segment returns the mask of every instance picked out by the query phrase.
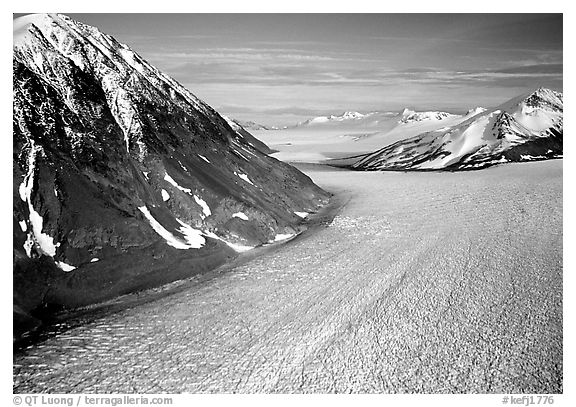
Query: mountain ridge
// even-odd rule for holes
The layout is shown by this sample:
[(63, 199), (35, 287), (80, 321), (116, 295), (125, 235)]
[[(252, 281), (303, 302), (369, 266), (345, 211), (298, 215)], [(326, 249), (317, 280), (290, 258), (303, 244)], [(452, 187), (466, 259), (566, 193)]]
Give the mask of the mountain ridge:
[(563, 98), (561, 93), (545, 88), (539, 88), (508, 101), (493, 109), (472, 111), (467, 119), (456, 125), (422, 134), (397, 142), (367, 155), (353, 164), (352, 168), (362, 170), (427, 170), (450, 169), (477, 169), (505, 162), (530, 161), (540, 159), (562, 157), (563, 115)]
[(327, 124), (350, 123), (366, 121), (372, 119), (376, 120), (384, 118), (388, 118), (399, 117), (398, 123), (404, 123), (406, 124), (423, 121), (430, 121), (434, 120), (439, 121), (449, 118), (456, 117), (460, 115), (441, 111), (416, 111), (409, 108), (405, 108), (401, 111), (396, 112), (388, 111), (373, 111), (362, 113), (355, 111), (346, 111), (340, 114), (334, 114), (326, 116), (319, 116), (311, 118), (293, 125), (281, 127), (286, 129), (310, 126), (318, 126)]

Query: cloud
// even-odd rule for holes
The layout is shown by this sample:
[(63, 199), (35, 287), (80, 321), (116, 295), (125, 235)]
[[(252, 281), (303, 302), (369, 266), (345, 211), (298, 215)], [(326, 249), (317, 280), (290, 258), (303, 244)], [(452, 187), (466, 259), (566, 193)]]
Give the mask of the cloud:
[(562, 75), (563, 71), (563, 64), (539, 64), (535, 65), (530, 65), (518, 66), (497, 70), (494, 72), (509, 74), (558, 74)]
[(505, 87), (510, 86), (507, 81), (515, 86), (521, 82), (528, 84), (544, 81), (562, 84), (562, 65), (521, 66), (492, 70), (465, 71), (422, 69), (395, 70), (374, 68), (368, 69), (347, 66), (337, 67), (329, 65), (299, 64), (267, 64), (254, 66), (247, 64), (223, 64), (210, 62), (186, 63), (173, 68), (171, 74), (184, 81), (197, 83), (230, 84), (255, 84), (269, 87), (273, 93), (272, 88), (301, 85), (312, 87), (337, 87), (335, 88), (382, 86), (413, 84), (479, 86), (494, 84)]
[(299, 61), (331, 61), (339, 59), (329, 56), (304, 53), (287, 50), (268, 50), (246, 49), (230, 49), (230, 50), (218, 48), (212, 49), (201, 49), (190, 52), (153, 52), (148, 54), (148, 58), (152, 60), (167, 60), (211, 60), (223, 62), (252, 61), (272, 61), (276, 60)]
[(310, 117), (334, 114), (334, 109), (325, 109), (303, 108), (302, 107), (293, 105), (276, 108), (255, 108), (242, 105), (233, 105), (226, 104), (219, 106), (219, 109), (228, 113), (248, 113), (246, 114), (257, 113), (271, 115), (293, 115)]
[(219, 38), (221, 37), (216, 35), (200, 34), (190, 34), (168, 35), (164, 35), (160, 37), (151, 35), (131, 34), (124, 34), (124, 37), (129, 39), (132, 41), (148, 41), (163, 42), (167, 40), (203, 40), (210, 39)]
[[(313, 51), (285, 45), (258, 47), (250, 42), (237, 47), (225, 46), (205, 46), (198, 48), (172, 48), (156, 49), (144, 56), (185, 85), (194, 93), (222, 112), (243, 119), (263, 120), (269, 124), (288, 123), (315, 116), (327, 115), (346, 110), (368, 111), (373, 110), (396, 110), (404, 106), (426, 107), (432, 109), (467, 109), (479, 104), (498, 104), (515, 95), (539, 86), (561, 89), (563, 78), (562, 52), (549, 51), (536, 53), (477, 52), (473, 49), (465, 50), (470, 56), (459, 53), (440, 55), (435, 59), (421, 59), (422, 53), (411, 53), (411, 58), (402, 59), (395, 53), (384, 50), (370, 54), (347, 49), (325, 49)], [(421, 51), (431, 55), (438, 50), (426, 49)]]

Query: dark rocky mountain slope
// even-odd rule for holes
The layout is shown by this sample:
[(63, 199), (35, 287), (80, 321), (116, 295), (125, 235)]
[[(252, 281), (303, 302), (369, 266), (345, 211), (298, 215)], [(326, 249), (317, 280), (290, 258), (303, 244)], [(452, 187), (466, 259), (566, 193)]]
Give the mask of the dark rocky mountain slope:
[(329, 196), (298, 170), (266, 155), (261, 144), (234, 129), (215, 111), (171, 78), (156, 69), (129, 48), (99, 30), (61, 15), (31, 15), (14, 20), (13, 77), (13, 231), (14, 315), (16, 336), (36, 326), (41, 310), (78, 307), (189, 276), (216, 267), (251, 247), (289, 238), (302, 230), (302, 217), (326, 204)]

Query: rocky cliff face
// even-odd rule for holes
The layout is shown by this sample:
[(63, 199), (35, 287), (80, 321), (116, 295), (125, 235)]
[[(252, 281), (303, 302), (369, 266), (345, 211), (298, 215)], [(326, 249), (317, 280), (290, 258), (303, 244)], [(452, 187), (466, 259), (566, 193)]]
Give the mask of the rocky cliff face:
[(434, 170), (443, 169), (456, 170), (477, 169), (501, 163), (539, 160), (563, 157), (563, 97), (561, 93), (548, 89), (540, 88), (535, 91), (515, 98), (494, 109), (473, 111), (471, 117), (457, 125), (422, 134), (397, 142), (365, 156), (352, 166), (360, 170)]
[(258, 148), (262, 146), (233, 129), (219, 114), (172, 79), (149, 64), (131, 49), (96, 29), (61, 15), (33, 15), (14, 20), (13, 77), (13, 186), (14, 288), (15, 320), (24, 331), (37, 322), (29, 317), (43, 307), (77, 307), (180, 278), (215, 267), (243, 251), (265, 243), (284, 239), (301, 232), (302, 213), (315, 211), (327, 202), (328, 195), (297, 170), (268, 156)]

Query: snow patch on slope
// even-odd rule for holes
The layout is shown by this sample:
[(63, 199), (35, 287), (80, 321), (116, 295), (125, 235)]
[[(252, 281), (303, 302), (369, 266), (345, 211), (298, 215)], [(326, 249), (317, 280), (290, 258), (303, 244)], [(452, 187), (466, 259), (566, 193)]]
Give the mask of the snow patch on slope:
[(254, 185), (247, 175), (242, 173), (238, 173), (235, 171), (234, 170), (234, 174), (246, 182), (252, 185)]
[(27, 256), (31, 257), (31, 251), (32, 245), (28, 241), (36, 242), (40, 251), (44, 254), (53, 257), (55, 257), (57, 244), (54, 243), (54, 239), (47, 234), (42, 232), (43, 224), (43, 218), (34, 208), (32, 202), (32, 191), (34, 183), (34, 175), (36, 156), (41, 150), (40, 147), (36, 147), (33, 140), (30, 140), (30, 152), (28, 158), (28, 172), (19, 187), (19, 191), (21, 199), (28, 204), (29, 214), (29, 219), (32, 229), (24, 246)]
[(184, 192), (190, 195), (192, 195), (192, 193), (191, 189), (180, 186), (166, 171), (164, 178), (164, 179), (175, 187)]
[(196, 195), (193, 195), (194, 198), (197, 204), (202, 207), (203, 213), (203, 219), (211, 215), (211, 211), (210, 208), (204, 200)]
[(73, 266), (61, 261), (56, 261), (56, 265), (62, 270), (66, 272), (69, 272), (75, 270), (76, 268), (77, 267)]
[(232, 215), (232, 217), (233, 217), (241, 219), (247, 221), (249, 220), (248, 216), (242, 212), (237, 212)]
[(233, 130), (237, 132), (241, 129), (241, 127), (231, 119), (229, 117), (222, 115), (222, 117)]
[(221, 241), (234, 250), (239, 253), (245, 252), (255, 248), (253, 247), (255, 246), (247, 246), (229, 242), (214, 233), (209, 231), (204, 231), (205, 236)]
[(296, 234), (292, 234), (288, 233), (290, 234), (276, 234), (275, 238), (274, 238), (273, 242), (283, 241), (291, 238), (295, 236), (296, 236)]
[(184, 250), (192, 248), (200, 248), (204, 245), (205, 241), (200, 232), (177, 219), (177, 220), (182, 226), (179, 230), (185, 238), (185, 242), (175, 236), (161, 225), (152, 215), (146, 206), (137, 207), (144, 215), (155, 232), (163, 238), (167, 244), (177, 249)]
[(198, 230), (193, 228), (179, 219), (176, 219), (181, 226), (178, 230), (184, 237), (189, 246), (193, 248), (198, 248), (202, 247), (205, 243), (205, 239), (202, 235), (202, 232)]

